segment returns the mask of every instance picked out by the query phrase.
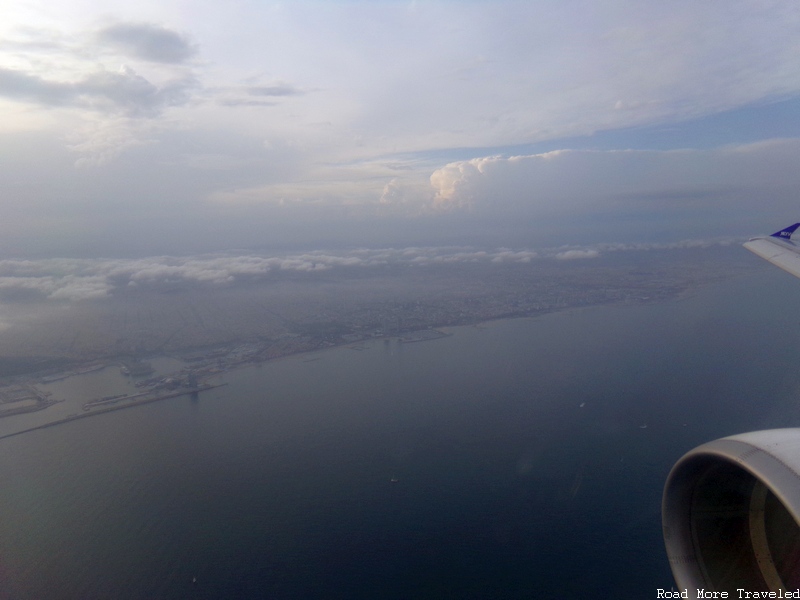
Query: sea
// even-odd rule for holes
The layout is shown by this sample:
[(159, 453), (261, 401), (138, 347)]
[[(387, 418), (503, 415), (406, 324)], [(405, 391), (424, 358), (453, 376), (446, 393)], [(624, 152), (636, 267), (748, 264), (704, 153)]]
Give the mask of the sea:
[[(766, 265), (763, 271), (703, 287), (674, 300), (650, 304), (603, 306), (446, 329), (448, 337), (411, 344), (391, 338), (289, 357), (224, 373), (215, 390), (86, 418), (0, 440), (0, 598), (5, 599), (476, 599), (651, 598), (674, 585), (663, 546), (659, 511), (663, 485), (673, 462), (692, 447), (721, 436), (770, 427), (800, 426), (800, 281)], [(116, 391), (129, 384), (113, 367), (50, 384), (48, 389), (74, 403)], [(166, 371), (178, 363), (165, 357), (155, 364)]]

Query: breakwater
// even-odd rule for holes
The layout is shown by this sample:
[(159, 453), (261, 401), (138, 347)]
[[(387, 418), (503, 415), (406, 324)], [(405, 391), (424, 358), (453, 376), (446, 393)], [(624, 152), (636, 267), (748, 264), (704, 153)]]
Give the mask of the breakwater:
[(137, 396), (130, 401), (88, 410), (86, 412), (73, 414), (69, 416), (25, 429), (5, 434), (0, 436), (0, 440), (36, 430), (43, 429), (85, 418), (133, 407), (177, 397), (195, 394), (227, 385), (227, 383), (223, 382), (215, 384), (204, 384), (195, 388), (187, 389), (182, 389), (167, 393), (150, 396)]

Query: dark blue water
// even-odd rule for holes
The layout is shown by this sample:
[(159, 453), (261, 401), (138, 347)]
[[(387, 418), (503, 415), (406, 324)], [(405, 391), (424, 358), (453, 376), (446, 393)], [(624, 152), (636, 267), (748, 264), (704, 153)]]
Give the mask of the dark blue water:
[(712, 286), (685, 300), (639, 307), (605, 307), (455, 329), (447, 339), (406, 345), (376, 341), (364, 351), (341, 348), (228, 373), (228, 385), (194, 399), (177, 398), (0, 440), (0, 598), (475, 598), (654, 597), (655, 589), (673, 585), (660, 536), (660, 495), (669, 467), (685, 450), (716, 437), (752, 429), (800, 424), (800, 315), (800, 284), (774, 269), (760, 275)]

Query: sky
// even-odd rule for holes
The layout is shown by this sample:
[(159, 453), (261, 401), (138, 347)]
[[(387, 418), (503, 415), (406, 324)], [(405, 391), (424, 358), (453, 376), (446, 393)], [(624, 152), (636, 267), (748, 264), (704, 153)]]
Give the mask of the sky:
[(0, 235), (0, 258), (128, 258), (235, 250), (469, 246), (521, 250), (557, 244), (669, 243), (770, 233), (799, 219), (800, 175), (800, 5), (793, 1), (748, 0), (711, 3), (677, 0), (650, 3), (622, 0), (295, 2), (180, 0), (105, 1), (0, 0)]

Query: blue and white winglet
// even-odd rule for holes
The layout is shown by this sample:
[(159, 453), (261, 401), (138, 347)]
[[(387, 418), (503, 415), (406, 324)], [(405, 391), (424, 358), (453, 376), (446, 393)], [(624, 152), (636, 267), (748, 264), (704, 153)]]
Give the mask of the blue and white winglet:
[(796, 230), (800, 227), (800, 223), (796, 223), (767, 237), (761, 237), (753, 238), (744, 244), (745, 248), (795, 276), (800, 278), (800, 247), (791, 239)]

